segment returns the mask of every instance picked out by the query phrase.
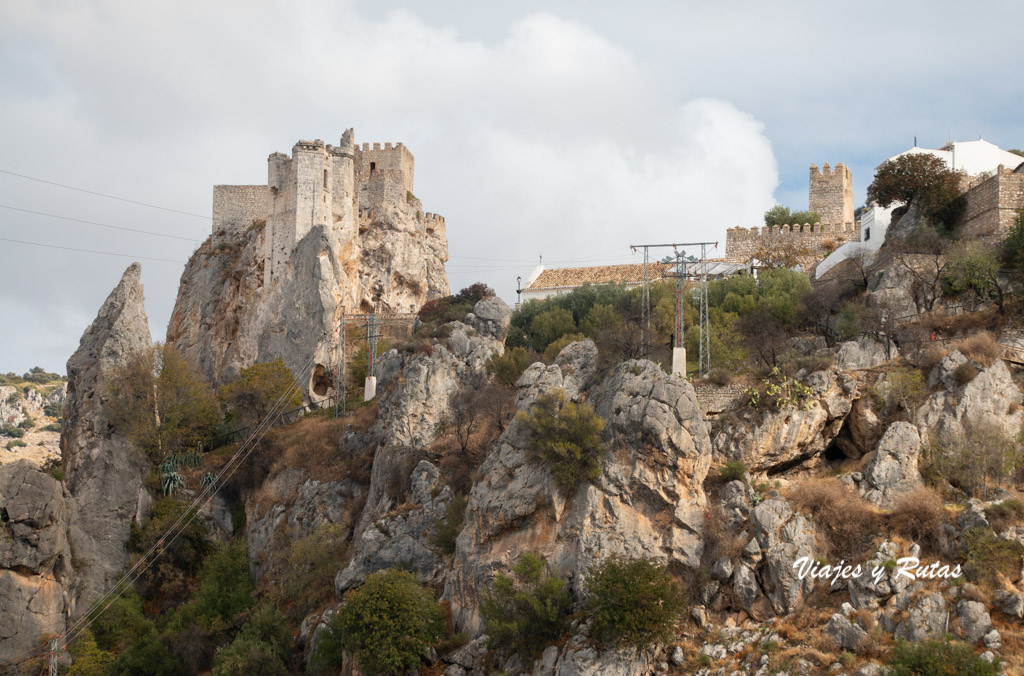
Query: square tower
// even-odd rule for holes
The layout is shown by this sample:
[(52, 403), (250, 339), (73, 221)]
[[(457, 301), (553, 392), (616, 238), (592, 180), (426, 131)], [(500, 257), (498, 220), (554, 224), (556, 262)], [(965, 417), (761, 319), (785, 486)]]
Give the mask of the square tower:
[(836, 164), (834, 170), (826, 163), (821, 171), (814, 163), (810, 167), (809, 190), (809, 211), (819, 214), (823, 224), (845, 224), (854, 222), (854, 209), (851, 172), (841, 162)]
[(413, 193), (414, 159), (412, 154), (403, 143), (393, 143), (366, 143), (355, 147), (355, 178), (359, 193), (359, 203), (361, 208), (378, 208), (385, 204), (404, 204)]

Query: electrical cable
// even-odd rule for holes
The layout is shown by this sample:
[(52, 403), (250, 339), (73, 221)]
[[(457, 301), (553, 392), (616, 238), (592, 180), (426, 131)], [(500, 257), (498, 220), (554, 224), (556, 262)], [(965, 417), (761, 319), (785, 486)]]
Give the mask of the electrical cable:
[(197, 241), (193, 238), (185, 237), (120, 226), (52, 214), (1, 204), (0, 208), (53, 218), (91, 225), (125, 231), (187, 241), (194, 243)]
[(169, 259), (118, 253), (105, 251), (86, 249), (34, 242), (0, 237), (0, 241), (10, 242), (20, 244), (71, 251), (113, 256), (145, 260), (183, 264), (187, 262), (183, 260)]
[(165, 211), (204, 219), (205, 220), (212, 220), (210, 217), (176, 209), (161, 206), (139, 201), (98, 192), (26, 175), (8, 170), (0, 169), (0, 173), (6, 174), (42, 183), (106, 198)]

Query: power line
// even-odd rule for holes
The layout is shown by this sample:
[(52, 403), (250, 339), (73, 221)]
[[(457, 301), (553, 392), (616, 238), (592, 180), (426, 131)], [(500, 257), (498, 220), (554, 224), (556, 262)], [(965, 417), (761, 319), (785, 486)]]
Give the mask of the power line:
[(25, 179), (76, 191), (124, 202), (179, 214), (200, 218), (209, 221), (210, 217), (180, 210), (161, 206), (139, 201), (98, 192), (34, 177), (7, 170), (0, 169), (0, 173), (16, 176)]
[(27, 245), (71, 251), (97, 254), (122, 257), (144, 260), (184, 264), (188, 261), (141, 256), (104, 251), (85, 249), (33, 242), (0, 237), (0, 241), (3, 241)]
[(63, 216), (0, 204), (0, 208), (53, 218), (91, 225), (108, 228), (144, 234), (192, 242), (196, 242), (195, 238), (191, 238), (126, 227), (85, 220), (76, 218)]

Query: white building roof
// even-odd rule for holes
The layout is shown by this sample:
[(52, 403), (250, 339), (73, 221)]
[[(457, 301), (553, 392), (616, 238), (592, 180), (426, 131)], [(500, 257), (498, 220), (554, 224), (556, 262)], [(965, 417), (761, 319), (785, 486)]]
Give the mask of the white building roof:
[(972, 176), (995, 171), (999, 165), (1012, 169), (1024, 162), (1024, 157), (1008, 152), (989, 142), (980, 139), (976, 141), (963, 141), (950, 143), (939, 149), (931, 149), (915, 147), (902, 152), (887, 159), (886, 161), (905, 155), (920, 153), (930, 154), (941, 159), (953, 170), (962, 171)]

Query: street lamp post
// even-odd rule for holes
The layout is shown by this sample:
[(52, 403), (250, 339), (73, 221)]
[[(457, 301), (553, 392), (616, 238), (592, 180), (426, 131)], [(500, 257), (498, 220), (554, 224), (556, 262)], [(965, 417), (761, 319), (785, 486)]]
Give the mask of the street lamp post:
[(519, 309), (521, 305), (521, 276), (517, 276), (517, 298), (516, 309)]

